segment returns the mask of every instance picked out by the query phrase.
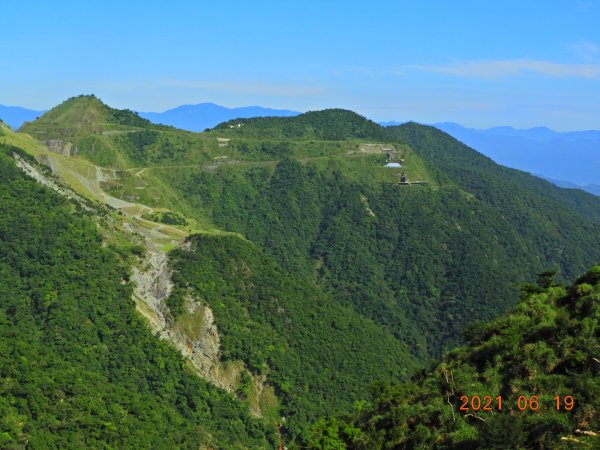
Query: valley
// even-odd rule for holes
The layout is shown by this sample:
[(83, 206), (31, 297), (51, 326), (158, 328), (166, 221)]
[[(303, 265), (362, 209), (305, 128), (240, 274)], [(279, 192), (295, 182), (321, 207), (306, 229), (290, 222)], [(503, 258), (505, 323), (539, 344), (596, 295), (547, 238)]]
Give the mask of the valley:
[[(2, 161), (13, 180), (12, 164), (59, 195), (40, 194), (70, 211), (67, 216), (84, 224), (95, 252), (106, 252), (105, 260), (122, 276), (103, 281), (120, 293), (112, 298), (134, 307), (148, 337), (144, 344), (162, 349), (177, 368), (158, 376), (151, 368), (148, 377), (195, 377), (210, 385), (203, 401), (229, 402), (238, 431), (217, 432), (212, 423), (191, 441), (228, 446), (238, 435), (240, 448), (269, 448), (279, 430), (290, 445), (321, 439), (311, 424), (343, 414), (368, 397), (373, 382), (396, 386), (461, 344), (470, 326), (500, 317), (519, 303), (517, 284), (532, 280), (542, 270), (555, 269), (560, 282), (570, 282), (598, 261), (600, 242), (600, 200), (588, 194), (562, 190), (527, 174), (502, 167), (436, 129), (411, 123), (387, 129), (350, 111), (336, 109), (306, 113), (293, 117), (236, 119), (199, 134), (150, 123), (129, 110), (112, 109), (93, 96), (73, 97), (16, 132), (2, 128), (0, 142), (12, 162)], [(200, 409), (178, 406), (172, 421), (185, 428), (197, 422)], [(112, 314), (132, 322), (136, 313), (125, 308)], [(99, 293), (83, 289), (92, 309)], [(190, 423), (176, 417), (178, 413), (195, 417)], [(63, 255), (62, 242), (51, 247)], [(43, 322), (44, 308), (34, 319)]]

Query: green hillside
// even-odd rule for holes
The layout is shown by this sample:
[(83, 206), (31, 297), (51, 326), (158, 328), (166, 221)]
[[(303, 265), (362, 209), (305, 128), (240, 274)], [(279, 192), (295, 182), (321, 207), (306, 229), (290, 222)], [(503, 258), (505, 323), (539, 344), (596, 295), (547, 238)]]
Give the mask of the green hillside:
[[(421, 158), (445, 172), (464, 190), (471, 193), (484, 203), (500, 211), (528, 244), (530, 254), (541, 250), (548, 267), (561, 267), (564, 276), (571, 280), (585, 268), (585, 241), (598, 234), (596, 225), (600, 223), (600, 202), (597, 197), (584, 192), (559, 188), (546, 181), (523, 172), (497, 165), (490, 159), (474, 151), (448, 135), (434, 128), (413, 124), (407, 124), (402, 126), (389, 128), (391, 134), (397, 139), (410, 145)], [(592, 248), (598, 248), (596, 241), (592, 241)], [(570, 245), (564, 245), (569, 240), (575, 240)], [(588, 266), (595, 262), (588, 259)]]
[[(136, 281), (125, 285), (136, 290), (136, 307), (154, 331), (172, 342), (202, 375), (234, 393), (235, 415), (246, 407), (265, 418), (255, 426), (273, 431), (279, 423), (286, 442), (306, 435), (306, 425), (321, 415), (336, 415), (367, 395), (369, 384), (377, 380), (394, 383), (463, 342), (463, 332), (474, 322), (491, 320), (507, 312), (520, 299), (516, 285), (549, 268), (559, 271), (558, 279), (570, 281), (600, 258), (600, 199), (557, 188), (530, 175), (501, 167), (438, 130), (415, 124), (384, 128), (350, 111), (335, 109), (303, 114), (295, 117), (244, 119), (228, 122), (201, 134), (151, 124), (131, 112), (112, 109), (91, 95), (69, 99), (17, 133), (5, 131), (0, 139), (22, 148), (52, 169), (61, 181), (94, 204), (108, 204), (108, 215), (87, 218), (97, 222), (104, 245), (116, 251)], [(193, 360), (204, 332), (218, 337), (210, 371)], [(264, 442), (269, 436), (247, 433), (239, 442)], [(171, 292), (164, 300), (143, 296), (153, 290)], [(214, 317), (214, 327), (195, 312), (209, 310)], [(152, 271), (168, 260), (173, 273)], [(389, 162), (401, 163), (401, 168), (384, 167)], [(213, 442), (231, 437), (227, 432)]]
[(351, 111), (340, 109), (328, 109), (326, 110), (309, 112), (291, 117), (237, 119), (223, 123), (214, 128), (213, 131), (224, 132), (229, 136), (239, 136), (265, 138), (292, 139), (308, 139), (325, 140), (364, 139), (385, 140), (387, 136), (386, 131), (379, 125)]
[(471, 328), (467, 335), (469, 345), (454, 350), (434, 367), (415, 376), (411, 383), (399, 385), (380, 385), (374, 388), (371, 402), (358, 403), (354, 412), (342, 418), (321, 420), (313, 425), (311, 436), (302, 448), (321, 449), (382, 449), (386, 448), (475, 449), (525, 448), (530, 449), (597, 449), (600, 445), (600, 326), (600, 266), (595, 266), (568, 288), (553, 284), (547, 273), (540, 277), (539, 284), (523, 286), (521, 302), (508, 314), (494, 321)]
[(39, 142), (30, 136), (22, 133), (17, 133), (13, 131), (10, 127), (0, 120), (0, 144), (11, 146), (15, 146), (26, 150), (32, 153), (35, 153), (37, 149), (43, 147)]
[(82, 95), (67, 100), (49, 111), (33, 122), (24, 124), (20, 131), (30, 134), (41, 140), (71, 137), (75, 137), (89, 133), (123, 129), (142, 128), (165, 128), (153, 124), (130, 110), (119, 110), (108, 107), (93, 95)]
[[(422, 360), (458, 343), (464, 327), (475, 320), (487, 320), (503, 312), (517, 300), (517, 291), (510, 286), (547, 268), (556, 268), (565, 280), (594, 263), (600, 243), (600, 201), (594, 197), (555, 188), (536, 178), (498, 165), (434, 128), (413, 124), (384, 128), (350, 111), (334, 109), (281, 118), (258, 118), (227, 122), (206, 133), (192, 133), (152, 125), (122, 134), (103, 134), (93, 130), (80, 138), (79, 154), (70, 161), (86, 158), (101, 164), (106, 155), (91, 148), (85, 139), (103, 139), (112, 150), (106, 152), (119, 170), (117, 178), (103, 183), (103, 188), (112, 195), (184, 214), (206, 230), (220, 229), (240, 233), (275, 258), (282, 267), (312, 278), (339, 303), (349, 305), (389, 330)], [(31, 133), (76, 111), (79, 118), (87, 108), (104, 110), (103, 123), (110, 123), (110, 117), (130, 117), (106, 106), (93, 97), (72, 98), (23, 129)], [(403, 171), (411, 181), (427, 181), (426, 185), (397, 185)], [(388, 159), (405, 161), (401, 170), (382, 167)]]
[(83, 448), (274, 448), (276, 440), (274, 427), (250, 417), (244, 404), (195, 375), (176, 351), (153, 335), (135, 311), (130, 285), (124, 283), (129, 277), (128, 269), (120, 264), (116, 254), (103, 247), (94, 222), (77, 211), (77, 207), (24, 175), (9, 157), (13, 150), (3, 145), (0, 150), (0, 360), (0, 447), (8, 449)]
[(176, 273), (174, 280), (179, 289), (172, 296), (169, 303), (172, 309), (182, 302), (187, 292), (213, 309), (224, 349), (223, 361), (245, 360), (252, 373), (264, 375), (273, 386), (281, 404), (279, 415), (288, 418), (285, 426), (289, 435), (295, 436), (301, 433), (309, 420), (314, 420), (325, 411), (340, 412), (359, 399), (369, 385), (375, 381), (404, 379), (419, 366), (406, 347), (371, 321), (360, 316), (353, 309), (341, 306), (331, 296), (321, 292), (311, 279), (278, 267), (274, 258), (268, 257), (251, 243), (233, 236), (209, 236), (197, 235), (190, 238), (191, 249), (173, 251), (171, 255)]
[[(503, 178), (504, 169), (494, 165), (481, 178), (481, 185), (476, 188), (460, 185), (462, 178), (452, 178), (432, 159), (425, 163), (419, 159), (420, 149), (416, 146), (414, 162), (435, 175), (436, 185), (402, 186), (376, 177), (376, 171), (355, 161), (288, 158), (273, 166), (246, 166), (224, 165), (212, 170), (179, 169), (170, 174), (170, 183), (197, 211), (201, 211), (216, 226), (242, 234), (274, 256), (282, 267), (311, 276), (340, 302), (354, 306), (356, 310), (386, 327), (422, 360), (458, 343), (465, 326), (475, 320), (488, 320), (502, 313), (518, 299), (515, 284), (548, 267), (559, 269), (566, 280), (594, 262), (600, 247), (600, 227), (592, 211), (600, 208), (600, 202), (589, 195), (589, 211), (579, 210), (561, 199), (562, 191), (544, 185), (537, 186), (534, 177), (516, 174), (523, 182)], [(505, 199), (504, 203), (493, 201), (497, 197)]]
[(120, 146), (115, 146), (115, 139), (134, 134), (144, 139), (147, 134), (152, 134), (154, 130), (163, 130), (169, 128), (155, 125), (131, 111), (110, 108), (93, 95), (83, 95), (69, 99), (52, 109), (36, 120), (21, 127), (20, 132), (28, 134), (42, 142), (55, 141), (57, 147), (63, 151), (84, 155), (94, 163), (104, 166), (126, 167), (130, 159), (126, 153), (121, 151)]

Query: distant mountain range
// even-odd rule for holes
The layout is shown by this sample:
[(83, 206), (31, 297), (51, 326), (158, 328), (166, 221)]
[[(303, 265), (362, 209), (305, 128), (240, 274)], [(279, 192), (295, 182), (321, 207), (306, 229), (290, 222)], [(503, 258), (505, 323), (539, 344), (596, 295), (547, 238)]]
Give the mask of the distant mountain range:
[(44, 114), (47, 111), (42, 111), (32, 110), (16, 106), (8, 106), (0, 105), (0, 119), (10, 126), (14, 129), (17, 129), (25, 122), (33, 121), (38, 117)]
[[(571, 132), (558, 132), (545, 127), (539, 127), (528, 129), (517, 129), (505, 126), (486, 129), (467, 128), (456, 123), (446, 122), (432, 125), (491, 158), (496, 162), (509, 167), (529, 172), (547, 180), (560, 187), (582, 189), (596, 195), (600, 195), (600, 131), (595, 130)], [(399, 122), (381, 122), (383, 126), (399, 125)]]
[[(466, 128), (456, 123), (440, 123), (434, 125), (464, 143), (490, 157), (495, 161), (506, 166), (538, 174), (562, 187), (577, 187), (598, 195), (600, 182), (600, 131), (559, 132), (543, 127), (521, 130), (510, 127), (496, 127), (482, 130)], [(566, 181), (575, 185), (565, 185)]]
[(203, 103), (194, 105), (185, 105), (170, 109), (161, 113), (151, 112), (139, 112), (139, 115), (155, 123), (159, 124), (170, 125), (182, 129), (199, 132), (217, 125), (223, 122), (238, 118), (268, 117), (277, 116), (294, 116), (300, 114), (300, 112), (288, 110), (282, 110), (253, 106), (230, 108), (225, 107), (212, 103)]
[(544, 176), (539, 174), (534, 174), (539, 177), (547, 180), (559, 187), (570, 189), (582, 189), (586, 191), (595, 195), (600, 196), (600, 185), (596, 184), (591, 184), (583, 186), (563, 180), (555, 180)]

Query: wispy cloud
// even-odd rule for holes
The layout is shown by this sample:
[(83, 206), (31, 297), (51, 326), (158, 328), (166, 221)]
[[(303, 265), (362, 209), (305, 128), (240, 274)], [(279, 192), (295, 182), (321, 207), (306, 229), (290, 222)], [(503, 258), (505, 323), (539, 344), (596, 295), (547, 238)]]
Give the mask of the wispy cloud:
[(529, 59), (507, 59), (503, 60), (462, 61), (441, 65), (417, 65), (412, 67), (418, 70), (426, 72), (440, 73), (460, 77), (466, 77), (486, 79), (493, 79), (533, 74), (549, 77), (562, 78), (572, 77), (593, 79), (600, 78), (600, 64), (593, 63), (581, 64), (566, 64), (549, 61)]
[(573, 50), (576, 55), (583, 60), (589, 62), (593, 62), (595, 63), (600, 62), (600, 45), (593, 42), (587, 41), (583, 41), (577, 43), (573, 45)]
[(580, 0), (575, 3), (575, 4), (577, 8), (583, 10), (587, 11), (594, 8), (598, 6), (600, 2), (597, 0)]

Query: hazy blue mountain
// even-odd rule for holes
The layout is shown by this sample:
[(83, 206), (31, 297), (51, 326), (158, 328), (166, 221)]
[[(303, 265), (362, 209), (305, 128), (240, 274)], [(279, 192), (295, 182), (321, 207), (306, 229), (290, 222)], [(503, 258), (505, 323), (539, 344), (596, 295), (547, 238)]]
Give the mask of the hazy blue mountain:
[(407, 122), (388, 121), (386, 122), (378, 122), (379, 124), (380, 125), (385, 127), (390, 126), (397, 126), (403, 124)]
[(588, 188), (587, 185), (600, 185), (600, 131), (559, 132), (543, 127), (521, 130), (510, 127), (496, 127), (484, 130), (467, 128), (455, 123), (440, 123), (433, 125), (503, 165), (538, 174), (553, 181), (562, 180), (572, 183), (577, 187), (598, 194), (593, 186)]
[(557, 180), (546, 177), (542, 175), (537, 174), (536, 176), (547, 180), (559, 187), (570, 189), (580, 189), (586, 191), (595, 195), (600, 196), (600, 185), (593, 185), (593, 184), (581, 186), (571, 182), (563, 180)]
[(583, 187), (583, 189), (590, 193), (600, 196), (600, 185), (587, 185)]
[(289, 110), (280, 110), (255, 106), (232, 108), (225, 107), (211, 103), (202, 103), (194, 105), (183, 105), (160, 113), (152, 112), (139, 112), (140, 116), (158, 124), (170, 125), (182, 129), (192, 131), (203, 131), (208, 128), (212, 128), (220, 123), (237, 118), (268, 117), (275, 116), (294, 116), (301, 113)]
[(42, 115), (46, 111), (42, 111), (32, 110), (16, 106), (8, 106), (0, 105), (0, 119), (10, 126), (14, 129), (18, 129), (24, 122), (29, 121), (34, 121), (37, 117)]

